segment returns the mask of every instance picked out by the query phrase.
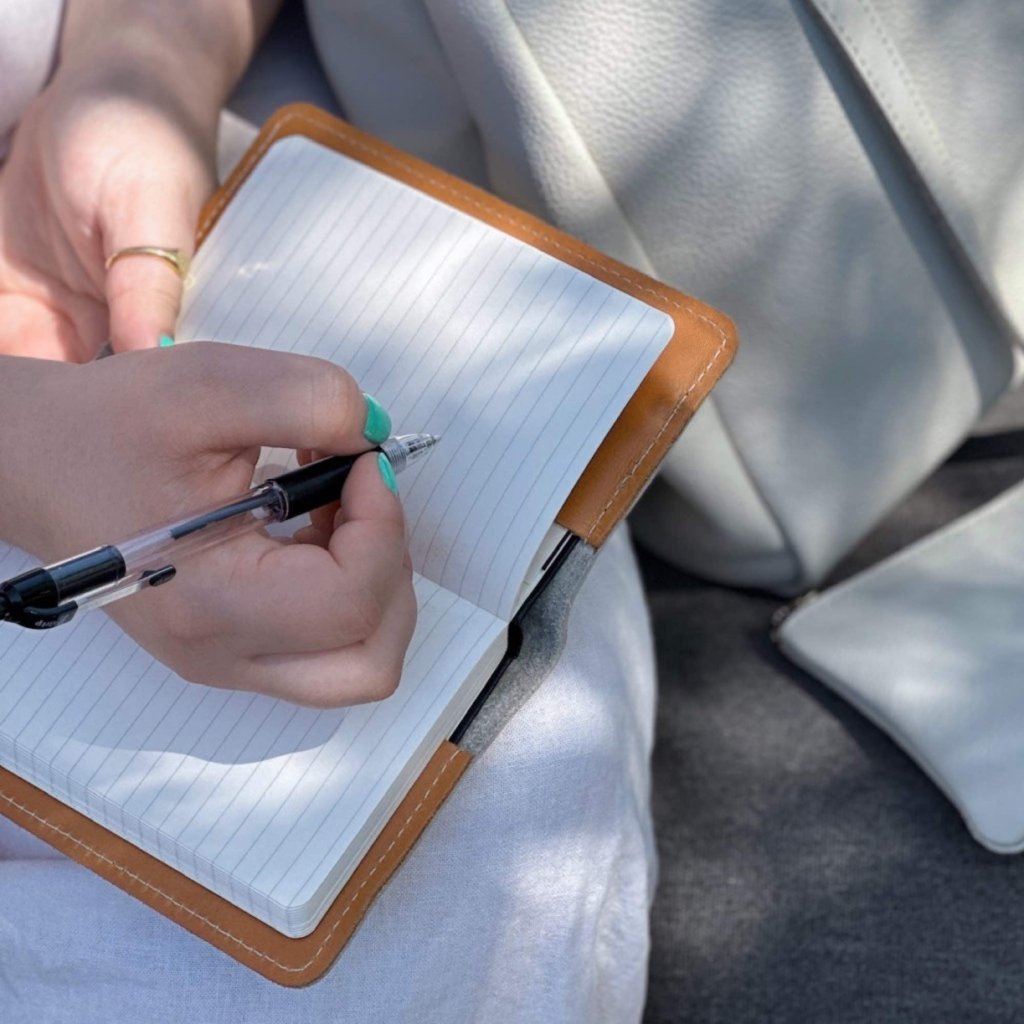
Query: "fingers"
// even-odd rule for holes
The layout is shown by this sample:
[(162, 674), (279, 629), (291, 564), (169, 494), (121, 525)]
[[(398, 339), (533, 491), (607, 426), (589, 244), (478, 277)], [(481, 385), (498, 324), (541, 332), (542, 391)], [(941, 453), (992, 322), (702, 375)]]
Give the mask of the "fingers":
[[(295, 534), (296, 540), (306, 543), (313, 543), (326, 548), (333, 532), (340, 523), (337, 517), (340, 510), (340, 501), (310, 511), (310, 526)], [(306, 450), (301, 450), (298, 454), (299, 465), (304, 465), (325, 457), (325, 453)]]
[(251, 659), (246, 670), (246, 684), (251, 688), (291, 701), (316, 707), (336, 707), (383, 699), (394, 693), (399, 684), (405, 656), (415, 627), (416, 609), (415, 596), (410, 585), (400, 589), (386, 611), (378, 630), (365, 640), (345, 648), (301, 655), (267, 655)]
[(83, 363), (92, 355), (91, 350), (68, 318), (40, 300), (26, 295), (0, 294), (0, 354)]
[(251, 654), (290, 653), (331, 649), (363, 641), (377, 629), (398, 588), (408, 582), (408, 573), (403, 564), (406, 550), (404, 518), (399, 500), (386, 488), (378, 469), (376, 453), (357, 460), (343, 490), (342, 500), (346, 509), (345, 522), (332, 534), (327, 549), (301, 544), (284, 545), (271, 542), (233, 575), (233, 584), (218, 625), (227, 635), (246, 638), (245, 649)]
[(256, 543), (233, 569), (208, 564), (204, 567), (213, 579), (231, 577), (230, 590), (221, 586), (189, 604), (204, 647), (212, 637), (222, 636), (238, 656), (229, 677), (210, 681), (256, 689), (303, 703), (324, 706), (383, 698), (395, 687), (415, 620), (415, 606), (401, 504), (385, 484), (377, 464), (378, 455), (370, 453), (356, 462), (341, 497), (345, 511), (326, 548), (301, 544), (283, 545), (262, 537), (248, 538)]
[[(213, 185), (205, 170), (197, 161), (187, 160), (172, 178), (157, 160), (151, 176), (138, 182), (133, 192), (104, 212), (103, 236), (104, 254), (107, 258), (121, 249), (136, 246), (153, 246), (179, 250), (191, 257), (195, 232), (202, 201)], [(110, 331), (112, 346), (117, 351), (156, 347), (162, 337), (173, 337), (183, 292), (183, 280), (171, 262), (153, 255), (129, 254), (114, 261), (106, 272), (105, 290), (110, 312)]]
[(161, 369), (165, 389), (175, 387), (164, 374), (176, 373), (179, 392), (190, 394), (190, 407), (198, 412), (185, 424), (179, 424), (185, 443), (211, 449), (247, 448), (256, 445), (315, 450), (339, 454), (355, 452), (387, 439), (391, 428), (390, 418), (377, 402), (363, 395), (353, 378), (341, 368), (325, 360), (293, 354), (213, 343), (200, 343), (170, 349)]
[[(173, 339), (183, 291), (183, 282), (172, 266), (160, 258), (142, 255), (129, 255), (115, 261), (107, 272), (106, 293), (110, 311), (110, 330), (112, 347), (117, 351), (154, 347), (162, 343), (162, 339)], [(191, 245), (183, 251), (191, 252)]]

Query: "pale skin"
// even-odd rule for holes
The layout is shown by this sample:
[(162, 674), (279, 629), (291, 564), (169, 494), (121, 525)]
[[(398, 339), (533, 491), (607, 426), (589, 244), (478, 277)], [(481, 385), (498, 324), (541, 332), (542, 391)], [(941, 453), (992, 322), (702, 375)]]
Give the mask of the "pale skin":
[[(60, 62), (50, 84), (24, 116), (0, 176), (0, 491), (0, 536), (46, 562), (231, 498), (248, 488), (261, 444), (334, 454), (365, 450), (366, 401), (346, 372), (321, 360), (210, 343), (155, 349), (160, 335), (173, 332), (182, 286), (171, 267), (154, 258), (125, 258), (104, 272), (105, 255), (125, 245), (154, 244), (189, 249), (198, 213), (213, 186), (212, 159), (218, 109), (243, 68), (274, 4), (244, 0), (70, 0), (62, 33)], [(394, 691), (416, 618), (402, 506), (385, 484), (372, 454), (358, 461), (342, 493), (342, 508), (327, 509), (292, 543), (253, 533), (184, 564), (172, 583), (113, 605), (109, 613), (135, 639), (188, 680), (251, 690), (319, 707), (380, 699)], [(117, 355), (90, 362), (108, 337)]]

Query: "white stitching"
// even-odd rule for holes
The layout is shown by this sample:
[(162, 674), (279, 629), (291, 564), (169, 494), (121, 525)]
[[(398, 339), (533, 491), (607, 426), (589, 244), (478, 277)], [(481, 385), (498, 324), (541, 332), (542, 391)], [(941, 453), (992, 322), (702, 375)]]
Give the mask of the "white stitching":
[[(882, 80), (875, 73), (867, 58), (837, 14), (833, 6), (825, 0), (819, 0), (819, 5), (828, 18), (835, 34), (848, 46), (856, 64), (865, 79), (874, 91), (879, 104), (889, 117), (903, 145), (924, 172), (927, 154), (914, 154), (917, 148), (905, 129), (905, 121), (900, 115), (896, 100), (885, 90)], [(867, 0), (861, 0), (860, 5), (869, 18), (890, 58), (891, 63), (906, 89), (920, 122), (935, 142), (940, 161), (947, 168), (953, 187), (958, 187), (956, 171), (948, 149), (935, 123), (929, 114), (901, 57), (875, 10)]]
[[(243, 179), (255, 163), (280, 136), (284, 128), (295, 122), (327, 130), (332, 137), (346, 140), (350, 145), (363, 150), (384, 161), (403, 168), (410, 176), (448, 193), (535, 238), (541, 239), (553, 248), (568, 253), (574, 258), (624, 281), (632, 287), (655, 297), (669, 306), (707, 324), (720, 337), (719, 345), (699, 375), (673, 406), (665, 421), (651, 442), (637, 458), (608, 500), (585, 531), (585, 539), (590, 540), (620, 494), (639, 472), (648, 455), (658, 444), (689, 397), (715, 365), (728, 345), (728, 338), (721, 326), (689, 306), (677, 302), (660, 290), (641, 283), (614, 268), (571, 249), (519, 217), (489, 208), (471, 195), (464, 194), (444, 181), (430, 180), (412, 163), (357, 137), (349, 136), (328, 125), (320, 124), (301, 112), (293, 111), (282, 117), (256, 150), (250, 152), (240, 170)], [(231, 197), (230, 193), (224, 193), (202, 221), (201, 232), (205, 234)]]
[(168, 902), (259, 958), (268, 961), (286, 972), (298, 973), (310, 968), (321, 956), (362, 891), (398, 842), (430, 794), (461, 750), (456, 748), (440, 768), (416, 806), (409, 815), (398, 832), (377, 860), (366, 877), (352, 895), (337, 920), (311, 958), (300, 966), (289, 966), (248, 944), (243, 939), (204, 916), (197, 911), (175, 899), (164, 891), (105, 855), (74, 835), (58, 827), (5, 793), (0, 792), (0, 799), (59, 835), (64, 837), (148, 890), (162, 897)]
[(714, 328), (721, 338), (720, 343), (711, 359), (690, 386), (676, 402), (667, 418), (650, 443), (638, 457), (627, 475), (622, 479), (605, 505), (587, 529), (587, 539), (589, 540), (621, 492), (633, 478), (648, 455), (658, 444), (661, 438), (671, 425), (678, 411), (712, 368), (727, 345), (727, 338), (723, 330), (711, 320), (692, 310), (688, 310), (692, 315), (704, 320)]
[(952, 179), (956, 183), (956, 173), (950, 153), (936, 125), (922, 99), (905, 63), (899, 53), (888, 31), (870, 0), (861, 0), (861, 5), (875, 26), (898, 74), (908, 92), (921, 120), (938, 147), (942, 161), (946, 164)]

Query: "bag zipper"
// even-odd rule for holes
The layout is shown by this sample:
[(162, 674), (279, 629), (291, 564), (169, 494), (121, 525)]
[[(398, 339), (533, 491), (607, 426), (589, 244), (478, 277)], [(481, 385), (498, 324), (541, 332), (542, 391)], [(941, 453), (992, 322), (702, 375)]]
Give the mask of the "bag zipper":
[(781, 629), (790, 616), (800, 609), (813, 602), (819, 597), (821, 592), (815, 589), (811, 589), (784, 605), (775, 610), (771, 617), (770, 624), (770, 637), (774, 643), (778, 643)]

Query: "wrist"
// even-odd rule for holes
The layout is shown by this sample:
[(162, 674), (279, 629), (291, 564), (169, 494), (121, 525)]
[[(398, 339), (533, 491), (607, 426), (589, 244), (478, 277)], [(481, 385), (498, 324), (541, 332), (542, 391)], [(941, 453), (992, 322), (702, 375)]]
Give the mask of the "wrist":
[(66, 67), (89, 67), (115, 78), (127, 74), (137, 81), (155, 80), (164, 92), (171, 90), (192, 114), (214, 118), (245, 68), (275, 5), (265, 0), (119, 0), (68, 0), (62, 35), (58, 71)]
[(0, 538), (45, 560), (57, 554), (63, 540), (52, 526), (49, 513), (55, 503), (62, 500), (54, 473), (77, 427), (61, 417), (67, 410), (63, 395), (69, 375), (79, 369), (71, 365), (49, 360), (0, 356), (0, 403), (7, 426), (0, 434)]

